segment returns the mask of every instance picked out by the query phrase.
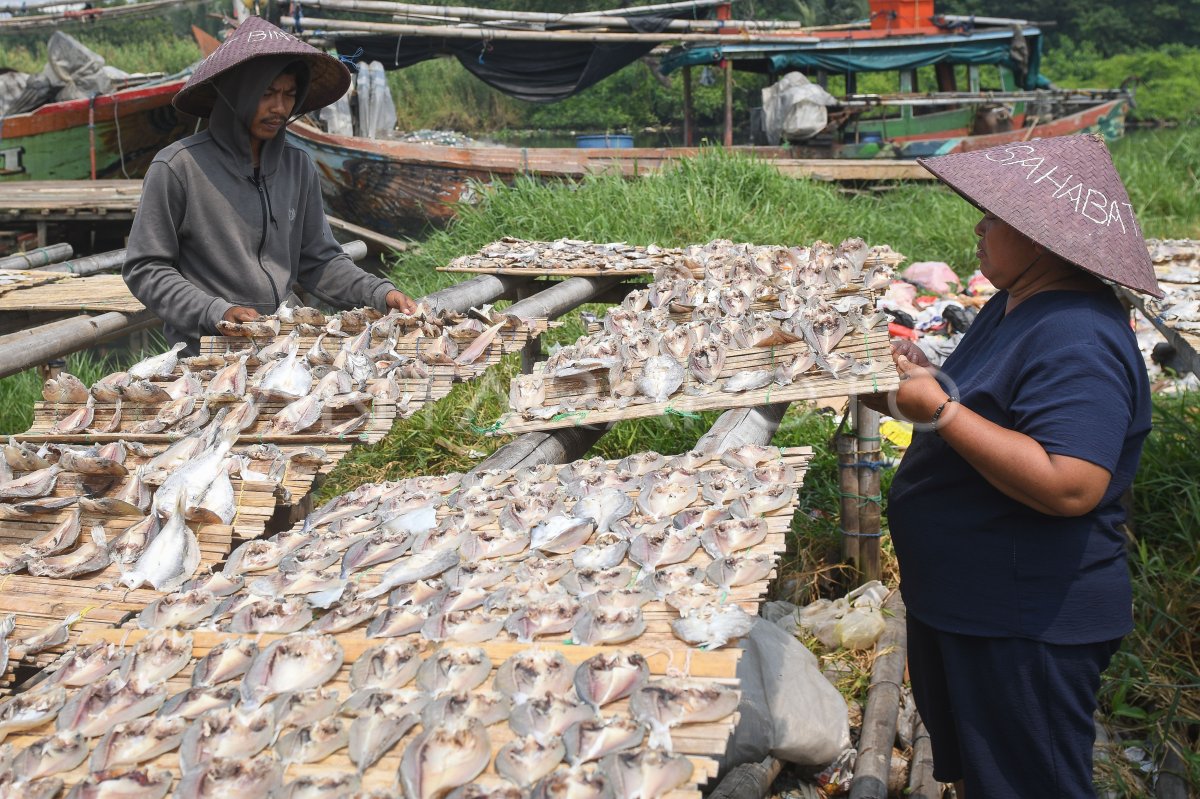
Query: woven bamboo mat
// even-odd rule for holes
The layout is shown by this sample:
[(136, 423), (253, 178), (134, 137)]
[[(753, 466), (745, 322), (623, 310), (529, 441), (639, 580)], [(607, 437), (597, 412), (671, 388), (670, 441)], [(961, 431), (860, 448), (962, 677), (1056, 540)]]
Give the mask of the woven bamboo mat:
[(43, 271), (44, 270), (0, 270), (0, 297), (13, 291), (22, 290), (74, 277), (68, 273)]
[[(324, 410), (319, 421), (308, 430), (295, 434), (279, 434), (271, 432), (271, 418), (288, 403), (281, 401), (263, 402), (254, 423), (239, 435), (239, 443), (311, 444), (370, 443), (377, 441), (389, 432), (399, 413), (395, 403), (375, 400), (366, 411), (368, 418), (360, 427), (341, 435), (325, 432), (337, 425), (359, 418), (365, 412), (354, 406)], [(154, 419), (160, 409), (159, 405), (138, 405), (126, 403), (121, 406), (119, 423), (115, 432), (63, 434), (54, 432), (54, 423), (85, 406), (75, 403), (51, 403), (43, 401), (35, 403), (33, 423), (21, 439), (32, 442), (49, 440), (70, 443), (85, 443), (121, 440), (149, 443), (165, 443), (181, 438), (176, 433), (133, 433), (132, 428), (140, 422)], [(94, 408), (94, 420), (89, 429), (105, 429), (118, 411), (113, 404), (97, 403)], [(428, 395), (432, 396), (437, 386), (422, 385)], [(406, 413), (414, 410), (410, 405)]]
[[(673, 750), (689, 757), (694, 767), (692, 783), (667, 795), (666, 799), (700, 799), (699, 786), (716, 776), (717, 763), (712, 756), (721, 754), (737, 720), (737, 713), (719, 722), (683, 725), (672, 729)], [(646, 653), (652, 677), (670, 674), (685, 673), (698, 680), (736, 685), (736, 666), (741, 650), (727, 650), (713, 653), (694, 652), (685, 659), (672, 653)], [(403, 751), (420, 730), (418, 726), (397, 743), (388, 753), (362, 774), (362, 789), (396, 790), (396, 780)], [(365, 650), (382, 642), (377, 639), (365, 639), (361, 635), (343, 634), (336, 637), (344, 653), (343, 667), (324, 687), (336, 689), (343, 700), (349, 696), (349, 675), (352, 665)], [(222, 640), (237, 635), (193, 631), (193, 661), (166, 683), (169, 696), (191, 687), (190, 678), (196, 661)], [(284, 783), (303, 775), (329, 775), (340, 772), (353, 773), (356, 769), (344, 747), (316, 764), (291, 764), (284, 773)], [(596, 654), (633, 651), (634, 647), (589, 647), (538, 644), (536, 648), (558, 650), (574, 665)], [(508, 656), (535, 647), (498, 643), (480, 645), (492, 660), (493, 672), (477, 691), (491, 690), (496, 669)], [(80, 643), (107, 641), (132, 645), (144, 635), (143, 630), (90, 630)], [(11, 736), (9, 740), (17, 751), (53, 731), (53, 724)], [(493, 755), (514, 736), (503, 721), (487, 728)], [(167, 769), (176, 775), (180, 773), (178, 753), (175, 749), (142, 766)], [(68, 789), (87, 775), (86, 760), (82, 766), (60, 775)], [(605, 705), (604, 715), (628, 715), (628, 699)], [(421, 653), (425, 659), (435, 654), (441, 646), (453, 646), (448, 642), (441, 645), (423, 645)], [(253, 637), (261, 648), (281, 636), (265, 634)], [(481, 781), (497, 776), (492, 764), (477, 779)], [(93, 746), (101, 739), (95, 738), (90, 741)]]
[(137, 313), (146, 309), (129, 291), (120, 275), (95, 275), (53, 282), (0, 295), (0, 312), (9, 311), (110, 312)]
[[(0, 577), (0, 615), (10, 612), (17, 614), (16, 638), (27, 635), (71, 614), (88, 609), (87, 615), (73, 627), (70, 641), (35, 658), (31, 664), (44, 665), (60, 651), (70, 647), (82, 631), (114, 626), (128, 613), (139, 611), (162, 594), (145, 587), (130, 592), (118, 584), (119, 569), (115, 564), (96, 574), (63, 579), (17, 574)], [(230, 526), (192, 523), (200, 543), (202, 559), (199, 572), (223, 562), (234, 546), (246, 540), (261, 537), (279, 507), (301, 506), (314, 489), (318, 480), (330, 471), (350, 449), (347, 445), (325, 447), (329, 462), (320, 465), (289, 461), (280, 490), (273, 483), (233, 481), (237, 512)], [(0, 545), (14, 548), (42, 533), (70, 515), (70, 508), (54, 513), (31, 515), (26, 520), (0, 519)], [(82, 539), (95, 521), (103, 523), (107, 540), (112, 540), (139, 517), (131, 516), (95, 516), (86, 512), (82, 517)], [(61, 473), (53, 496), (69, 496), (78, 493), (79, 475)], [(125, 460), (130, 472), (165, 449), (166, 445), (148, 445), (145, 457), (130, 453)], [(13, 662), (0, 685), (0, 694), (6, 693), (13, 686)], [(129, 478), (122, 478), (103, 493), (110, 496), (119, 493)], [(284, 454), (290, 456), (299, 447), (283, 448)], [(244, 450), (235, 446), (234, 455)]]
[[(706, 410), (751, 407), (776, 402), (804, 400), (890, 391), (899, 386), (898, 374), (888, 355), (890, 351), (886, 327), (880, 326), (867, 335), (849, 333), (833, 350), (862, 360), (884, 360), (884, 368), (876, 374), (861, 376), (846, 374), (836, 377), (816, 366), (788, 386), (770, 385), (762, 389), (733, 393), (703, 389), (706, 393), (688, 394), (703, 387), (688, 370), (679, 390), (665, 402), (636, 402), (623, 408), (599, 410), (577, 407), (609, 395), (607, 371), (563, 378), (547, 377), (545, 381), (545, 407), (555, 406), (564, 398), (572, 399), (578, 409), (563, 408), (549, 419), (526, 419), (514, 411), (502, 416), (489, 433), (517, 435), (526, 432)], [(769, 369), (808, 349), (808, 344), (799, 342), (788, 345), (731, 351), (726, 357), (718, 382), (747, 371)], [(544, 363), (536, 365), (534, 374), (544, 373)]]

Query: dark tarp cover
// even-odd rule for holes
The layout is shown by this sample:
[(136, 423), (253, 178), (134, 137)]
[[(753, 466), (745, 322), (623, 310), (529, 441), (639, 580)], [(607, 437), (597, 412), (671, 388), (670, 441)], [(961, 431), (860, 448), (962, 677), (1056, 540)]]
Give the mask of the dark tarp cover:
[[(463, 66), (481, 80), (499, 91), (522, 100), (541, 103), (562, 100), (587, 88), (647, 54), (656, 43), (545, 42), (485, 39), (454, 39), (414, 36), (376, 35), (337, 39), (337, 49), (340, 56), (381, 63), (388, 70), (406, 68), (422, 61), (444, 55), (454, 55)], [(673, 17), (639, 15), (626, 18), (637, 33), (663, 32)]]
[(729, 57), (737, 69), (778, 74), (794, 70), (822, 69), (835, 74), (905, 70), (942, 63), (955, 64), (999, 64), (1012, 69), (1025, 89), (1038, 89), (1042, 38), (1037, 30), (1028, 28), (1014, 40), (1014, 33), (1010, 30), (979, 32), (969, 35), (939, 35), (851, 40), (830, 39), (810, 44), (738, 44), (677, 48), (662, 59), (660, 70), (665, 74), (684, 66), (710, 65)]

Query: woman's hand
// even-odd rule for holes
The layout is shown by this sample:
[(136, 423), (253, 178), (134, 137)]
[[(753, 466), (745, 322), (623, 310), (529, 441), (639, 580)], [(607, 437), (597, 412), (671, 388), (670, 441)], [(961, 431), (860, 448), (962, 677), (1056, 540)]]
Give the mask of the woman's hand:
[(398, 290), (392, 290), (386, 295), (385, 300), (388, 307), (410, 315), (416, 311), (416, 303), (409, 296)]
[[(929, 423), (937, 408), (943, 404), (950, 396), (936, 379), (933, 370), (927, 366), (920, 366), (914, 363), (904, 354), (894, 350), (893, 358), (900, 376), (900, 386), (895, 395), (895, 406), (903, 418), (914, 423)], [(928, 360), (922, 357), (928, 365)]]
[[(891, 344), (891, 354), (895, 363), (898, 356), (904, 356), (908, 362), (922, 368), (931, 368), (932, 365), (922, 350), (912, 341), (905, 339), (892, 339)], [(859, 395), (857, 400), (876, 412), (886, 415), (892, 415), (896, 407), (890, 403), (894, 392), (881, 392), (871, 394)]]

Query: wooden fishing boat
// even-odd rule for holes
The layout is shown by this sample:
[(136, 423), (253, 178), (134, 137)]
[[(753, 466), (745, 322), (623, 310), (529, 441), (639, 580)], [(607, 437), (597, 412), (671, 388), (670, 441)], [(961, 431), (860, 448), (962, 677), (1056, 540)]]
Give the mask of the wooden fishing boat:
[[(1057, 89), (1040, 73), (1042, 32), (1028, 21), (934, 16), (932, 0), (871, 0), (871, 20), (822, 30), (793, 30), (774, 22), (722, 22), (730, 28), (715, 33), (659, 33), (660, 39), (681, 41), (661, 58), (660, 71), (684, 73), (684, 141), (692, 141), (691, 89), (694, 67), (724, 69), (727, 83), (725, 148), (767, 160), (785, 174), (835, 180), (928, 179), (914, 159), (1051, 136), (1097, 131), (1112, 140), (1123, 134), (1129, 92)], [(331, 212), (351, 222), (392, 234), (452, 218), (456, 204), (473, 200), (477, 183), (508, 182), (523, 174), (542, 179), (571, 179), (608, 170), (631, 178), (700, 152), (696, 147), (585, 149), (551, 148), (452, 147), (330, 135), (311, 125), (295, 124), (288, 140), (309, 152), (320, 172), (325, 200)], [(310, 18), (306, 22), (346, 57), (358, 55), (402, 68), (440, 53), (454, 55), (478, 78), (514, 96), (532, 100), (551, 83), (557, 96), (577, 92), (576, 74), (529, 66), (528, 49), (540, 47), (564, 57), (569, 50), (583, 63), (591, 46), (647, 36), (618, 31), (504, 30), (485, 26), (490, 18), (514, 13), (462, 8), (480, 24), (422, 29), (420, 25)], [(778, 76), (798, 71), (842, 94), (827, 108), (828, 124), (816, 134), (776, 146), (733, 146), (730, 92), (734, 68)], [(883, 94), (859, 93), (860, 75), (889, 72), (897, 90)], [(377, 12), (437, 12), (434, 7), (378, 2), (370, 7)], [(310, 6), (344, 11), (361, 8), (353, 0), (313, 0)], [(478, 38), (487, 40), (488, 59), (478, 59)], [(580, 22), (595, 26), (605, 20), (590, 17)], [(522, 14), (532, 25), (542, 14)], [(922, 91), (917, 78), (934, 91)]]
[[(288, 127), (288, 141), (308, 152), (318, 168), (327, 212), (358, 225), (391, 235), (412, 231), (426, 223), (443, 224), (454, 217), (458, 204), (476, 201), (478, 184), (509, 183), (523, 175), (545, 180), (571, 180), (593, 174), (612, 173), (631, 178), (649, 174), (669, 162), (696, 156), (701, 148), (627, 148), (611, 149), (468, 147), (430, 145), (332, 135), (302, 121)], [(744, 147), (735, 149), (768, 161), (786, 175), (849, 180), (920, 179), (929, 175), (913, 161), (841, 161), (792, 159), (789, 148)]]
[(27, 113), (13, 115), (0, 119), (0, 181), (105, 179), (141, 177), (157, 152), (171, 142), (196, 130), (198, 119), (178, 112), (170, 102), (185, 82), (184, 77), (121, 89), (111, 94), (47, 104)]

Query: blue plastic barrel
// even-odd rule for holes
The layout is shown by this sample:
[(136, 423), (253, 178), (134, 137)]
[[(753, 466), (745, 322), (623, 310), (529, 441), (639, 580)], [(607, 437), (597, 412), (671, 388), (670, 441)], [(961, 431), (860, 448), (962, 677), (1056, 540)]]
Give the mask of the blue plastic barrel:
[(575, 136), (576, 148), (633, 148), (633, 136), (626, 134), (588, 134)]
[(868, 131), (859, 132), (859, 143), (881, 143), (883, 139), (881, 132)]

